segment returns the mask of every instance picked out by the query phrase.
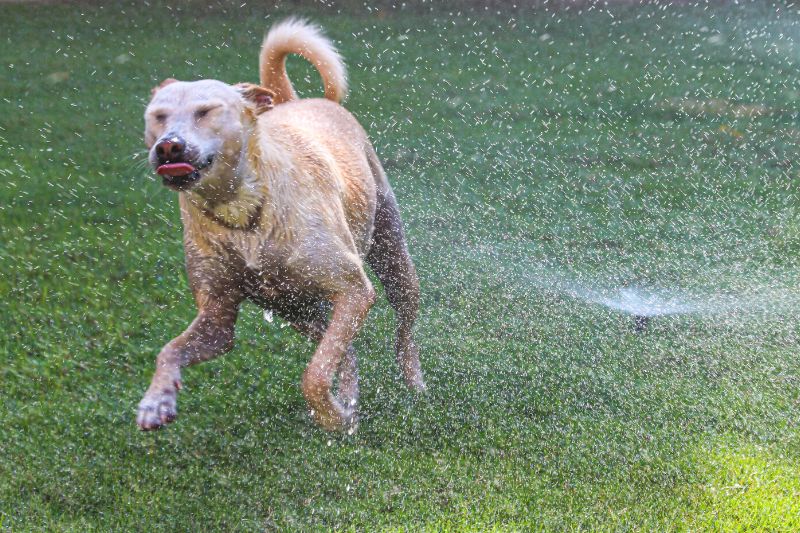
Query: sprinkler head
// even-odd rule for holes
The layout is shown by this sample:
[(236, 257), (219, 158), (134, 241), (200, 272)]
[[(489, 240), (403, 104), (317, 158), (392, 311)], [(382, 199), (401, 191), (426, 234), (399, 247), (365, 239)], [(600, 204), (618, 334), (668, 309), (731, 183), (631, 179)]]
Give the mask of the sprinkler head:
[(642, 315), (634, 315), (634, 332), (638, 334), (643, 332), (648, 326), (650, 321), (650, 317)]

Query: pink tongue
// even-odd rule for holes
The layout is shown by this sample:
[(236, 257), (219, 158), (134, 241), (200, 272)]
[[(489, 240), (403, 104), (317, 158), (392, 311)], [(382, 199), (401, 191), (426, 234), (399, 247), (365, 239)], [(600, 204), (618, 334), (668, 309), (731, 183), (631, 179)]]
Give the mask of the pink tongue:
[(161, 165), (157, 168), (157, 172), (159, 175), (176, 176), (183, 176), (193, 172), (196, 170), (193, 166), (187, 163), (170, 163)]

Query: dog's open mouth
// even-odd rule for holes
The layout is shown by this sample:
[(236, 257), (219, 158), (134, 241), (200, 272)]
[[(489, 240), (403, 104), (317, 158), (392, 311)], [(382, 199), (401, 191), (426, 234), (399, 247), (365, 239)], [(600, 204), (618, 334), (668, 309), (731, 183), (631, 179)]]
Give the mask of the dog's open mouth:
[(201, 176), (200, 171), (210, 166), (213, 162), (213, 156), (209, 156), (205, 162), (201, 165), (196, 166), (186, 162), (168, 162), (157, 167), (156, 172), (162, 177), (162, 181), (164, 185), (177, 190), (183, 190), (193, 183), (200, 179)]

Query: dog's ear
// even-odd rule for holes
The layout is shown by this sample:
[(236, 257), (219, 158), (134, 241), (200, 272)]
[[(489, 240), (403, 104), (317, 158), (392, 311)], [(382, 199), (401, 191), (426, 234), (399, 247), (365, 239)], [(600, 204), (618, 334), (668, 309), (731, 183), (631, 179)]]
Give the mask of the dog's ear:
[(234, 86), (240, 93), (244, 99), (250, 103), (253, 107), (256, 115), (266, 112), (274, 107), (274, 102), (275, 92), (258, 85), (249, 83), (239, 83)]
[(168, 78), (164, 80), (158, 85), (151, 90), (151, 97), (155, 96), (156, 93), (161, 89), (170, 84), (177, 82), (179, 80), (172, 78)]

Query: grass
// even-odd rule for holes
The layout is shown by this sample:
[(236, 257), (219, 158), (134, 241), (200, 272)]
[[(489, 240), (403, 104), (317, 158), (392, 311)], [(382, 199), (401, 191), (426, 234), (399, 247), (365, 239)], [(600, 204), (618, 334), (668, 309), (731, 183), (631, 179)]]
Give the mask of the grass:
[[(465, 531), (550, 530), (797, 530), (800, 498), (800, 365), (796, 308), (785, 304), (800, 278), (797, 167), (800, 146), (797, 11), (780, 4), (704, 7), (651, 7), (533, 13), (300, 10), (325, 25), (349, 62), (353, 88), (347, 106), (369, 130), (398, 194), (424, 291), (418, 332), (430, 394), (417, 399), (400, 384), (391, 354), (392, 315), (384, 301), (375, 307), (356, 344), (362, 363), (362, 424), (354, 437), (325, 434), (308, 420), (298, 382), (313, 346), (280, 324), (266, 324), (252, 304), (243, 308), (234, 352), (185, 372), (178, 423), (161, 432), (142, 434), (134, 427), (134, 408), (147, 385), (157, 350), (191, 321), (194, 310), (185, 280), (176, 198), (157, 183), (143, 163), (141, 115), (151, 87), (165, 77), (257, 80), (257, 45), (264, 28), (289, 10), (219, 5), (210, 10), (111, 3), (96, 5), (0, 5), (0, 101), (0, 352), (0, 530), (391, 530)], [(633, 335), (629, 318), (572, 298), (536, 280), (539, 272), (558, 272), (586, 283), (774, 294), (773, 311), (663, 318), (644, 335)], [(290, 71), (304, 95), (318, 92), (316, 74), (297, 60)]]

